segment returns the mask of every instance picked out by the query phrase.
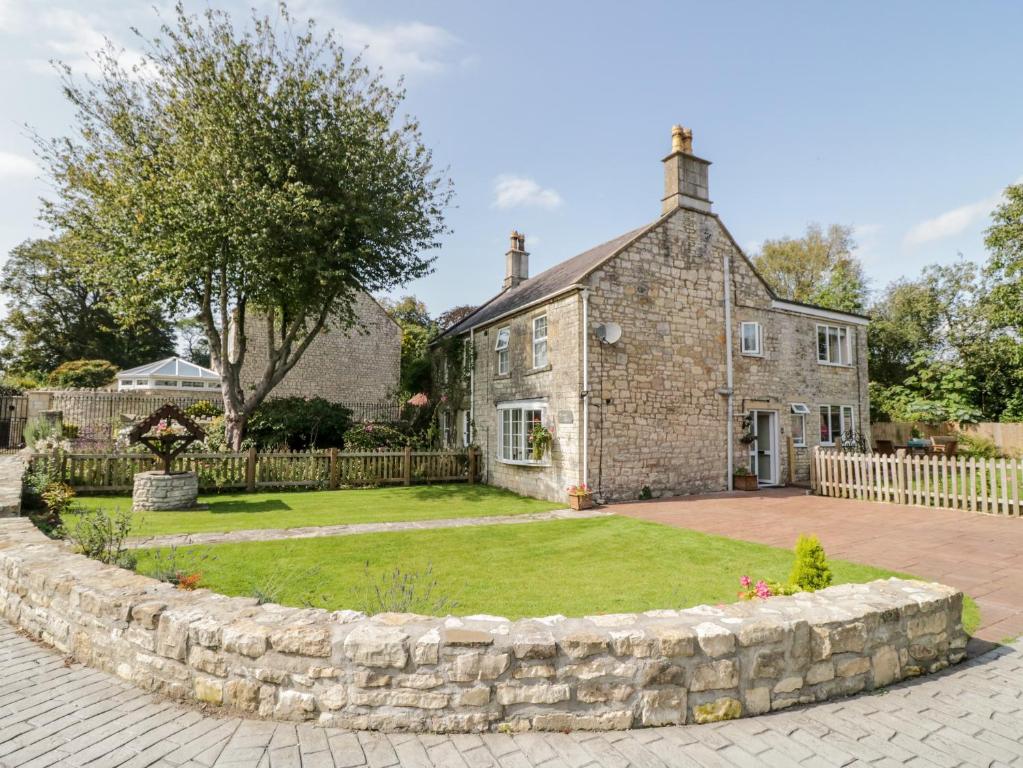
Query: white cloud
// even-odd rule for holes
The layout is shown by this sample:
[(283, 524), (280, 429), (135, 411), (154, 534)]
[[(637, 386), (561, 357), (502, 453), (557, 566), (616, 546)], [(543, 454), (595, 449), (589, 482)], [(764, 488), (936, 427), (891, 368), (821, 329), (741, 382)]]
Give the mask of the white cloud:
[(550, 210), (556, 209), (562, 205), (563, 201), (558, 192), (552, 189), (541, 187), (534, 179), (506, 174), (500, 176), (495, 180), (494, 189), (495, 197), (492, 206), (499, 209), (507, 209), (517, 207), (538, 207)]
[[(905, 243), (912, 246), (943, 239), (960, 234), (989, 215), (1002, 199), (1002, 190), (986, 198), (945, 212), (933, 218), (922, 221), (910, 229), (905, 236)], [(1023, 176), (1011, 183), (1016, 184), (1023, 183)]]
[(32, 159), (16, 154), (5, 152), (0, 152), (0, 179), (14, 178), (19, 177), (31, 177), (36, 175), (40, 169)]

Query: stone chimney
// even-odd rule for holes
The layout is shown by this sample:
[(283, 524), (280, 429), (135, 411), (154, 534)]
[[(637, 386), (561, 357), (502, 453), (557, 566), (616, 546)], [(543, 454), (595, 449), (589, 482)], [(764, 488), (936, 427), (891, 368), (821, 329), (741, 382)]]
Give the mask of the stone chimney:
[(517, 286), (529, 278), (528, 263), (528, 254), (525, 250), (525, 235), (514, 230), (510, 236), (510, 247), (506, 255), (506, 275), (503, 285), (506, 290)]
[(662, 200), (662, 215), (678, 207), (687, 207), (708, 212), (712, 211), (708, 188), (708, 169), (710, 162), (692, 154), (692, 130), (676, 124), (672, 129), (672, 152), (662, 160), (664, 164), (664, 196)]

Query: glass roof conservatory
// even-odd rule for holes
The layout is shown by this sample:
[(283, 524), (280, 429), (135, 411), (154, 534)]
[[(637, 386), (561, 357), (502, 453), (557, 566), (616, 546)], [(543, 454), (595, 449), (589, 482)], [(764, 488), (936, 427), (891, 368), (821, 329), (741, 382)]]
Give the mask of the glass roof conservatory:
[(176, 357), (172, 357), (117, 373), (118, 390), (177, 390), (181, 391), (214, 390), (220, 391), (221, 377), (217, 372)]

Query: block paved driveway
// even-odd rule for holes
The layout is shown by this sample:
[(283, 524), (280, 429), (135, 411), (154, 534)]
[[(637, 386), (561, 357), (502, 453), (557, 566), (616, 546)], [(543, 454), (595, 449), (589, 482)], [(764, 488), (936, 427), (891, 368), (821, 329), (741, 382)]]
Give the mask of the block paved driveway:
[(750, 493), (734, 492), (612, 505), (606, 508), (630, 517), (791, 549), (800, 533), (817, 534), (829, 556), (895, 570), (957, 587), (972, 597), (980, 607), (982, 624), (975, 636), (995, 642), (1023, 635), (1023, 518), (812, 496), (797, 488), (781, 488)]
[(46, 766), (217, 768), (354, 768), (358, 766), (544, 768), (630, 768), (745, 766), (988, 766), (1023, 765), (1023, 644), (1000, 647), (941, 674), (893, 687), (886, 692), (713, 725), (655, 728), (621, 732), (437, 735), (358, 733), (294, 724), (219, 717), (145, 693), (105, 673), (67, 662), (53, 651), (17, 633), (11, 625), (0, 618), (0, 766), (7, 768), (42, 768)]

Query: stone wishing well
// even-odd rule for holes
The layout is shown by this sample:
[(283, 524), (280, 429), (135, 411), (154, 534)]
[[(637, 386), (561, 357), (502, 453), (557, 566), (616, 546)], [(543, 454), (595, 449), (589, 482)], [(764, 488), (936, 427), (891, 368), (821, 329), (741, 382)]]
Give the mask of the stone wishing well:
[(189, 417), (176, 406), (168, 403), (158, 409), (134, 426), (128, 435), (130, 444), (143, 444), (161, 460), (162, 470), (137, 473), (134, 478), (133, 497), (133, 510), (141, 511), (189, 509), (195, 506), (198, 494), (198, 478), (195, 472), (172, 472), (173, 460), (192, 444), (205, 438), (205, 432)]

